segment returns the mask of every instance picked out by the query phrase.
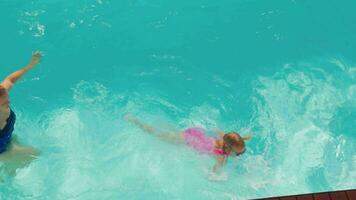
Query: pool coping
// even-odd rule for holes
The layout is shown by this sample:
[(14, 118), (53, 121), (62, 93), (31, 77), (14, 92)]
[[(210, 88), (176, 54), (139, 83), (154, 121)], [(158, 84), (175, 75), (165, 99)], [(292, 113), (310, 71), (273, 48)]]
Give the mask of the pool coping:
[(313, 193), (296, 195), (284, 196), (277, 197), (273, 197), (254, 199), (255, 200), (356, 200), (356, 189), (351, 189), (347, 190), (331, 191), (325, 192)]

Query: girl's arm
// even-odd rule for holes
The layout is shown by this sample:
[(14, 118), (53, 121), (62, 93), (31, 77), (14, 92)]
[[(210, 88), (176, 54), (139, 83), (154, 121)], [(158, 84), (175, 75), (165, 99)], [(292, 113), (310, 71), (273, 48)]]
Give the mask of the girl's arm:
[(252, 137), (253, 137), (251, 133), (248, 134), (244, 136), (242, 136), (242, 138), (244, 141), (248, 141), (252, 139)]
[(19, 70), (14, 72), (5, 78), (3, 82), (0, 84), (8, 90), (10, 90), (13, 84), (19, 79), (36, 65), (40, 62), (42, 56), (40, 52), (35, 52), (32, 56), (31, 61), (27, 66)]
[(219, 156), (217, 157), (216, 158), (216, 162), (214, 166), (213, 167), (212, 171), (213, 173), (217, 173), (225, 164), (227, 160), (227, 156)]
[(216, 162), (216, 163), (213, 168), (210, 174), (209, 175), (208, 179), (212, 181), (226, 181), (227, 179), (227, 178), (226, 174), (224, 174), (218, 173), (221, 168), (223, 167), (227, 160), (227, 157), (225, 156), (218, 156)]
[(151, 134), (156, 134), (158, 131), (154, 128), (140, 121), (140, 120), (133, 116), (129, 114), (128, 113), (125, 117), (126, 120), (132, 123), (144, 131)]
[(148, 133), (166, 141), (177, 143), (181, 143), (184, 142), (183, 136), (182, 136), (181, 132), (170, 132), (172, 131), (166, 132), (162, 132), (153, 127), (150, 126), (140, 121), (140, 120), (133, 116), (129, 114), (127, 114), (124, 118), (138, 127), (142, 130)]

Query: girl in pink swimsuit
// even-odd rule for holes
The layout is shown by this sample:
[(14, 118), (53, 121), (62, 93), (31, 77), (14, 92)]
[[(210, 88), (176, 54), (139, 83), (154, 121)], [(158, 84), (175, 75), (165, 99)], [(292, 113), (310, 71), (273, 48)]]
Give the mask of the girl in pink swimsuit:
[(184, 143), (199, 153), (211, 155), (215, 156), (217, 161), (213, 168), (214, 173), (218, 171), (226, 162), (228, 157), (235, 156), (239, 156), (245, 152), (245, 141), (249, 140), (252, 136), (242, 136), (235, 132), (231, 132), (227, 133), (221, 132), (217, 138), (210, 137), (206, 134), (206, 130), (202, 128), (195, 127), (184, 130), (183, 133), (176, 134), (172, 134), (162, 133), (154, 128), (147, 125), (143, 123), (136, 118), (128, 114), (125, 118), (130, 122), (136, 125), (140, 128), (146, 132), (154, 135), (164, 140), (180, 143)]

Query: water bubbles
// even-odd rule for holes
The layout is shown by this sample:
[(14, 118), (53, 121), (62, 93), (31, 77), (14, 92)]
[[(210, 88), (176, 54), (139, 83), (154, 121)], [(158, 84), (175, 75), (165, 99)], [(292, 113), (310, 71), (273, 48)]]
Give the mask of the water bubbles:
[(17, 21), (24, 26), (25, 26), (23, 29), (19, 30), (19, 34), (22, 35), (23, 35), (27, 32), (31, 34), (32, 36), (37, 38), (40, 37), (44, 36), (46, 31), (46, 26), (42, 23), (41, 23), (39, 19), (45, 12), (44, 10), (35, 10), (31, 11), (26, 11), (20, 12), (21, 18)]
[(45, 11), (43, 10), (34, 10), (32, 11), (25, 11), (23, 14), (26, 16), (32, 17), (36, 17), (40, 15), (41, 14), (45, 13)]
[(88, 104), (94, 103), (98, 103), (103, 102), (107, 98), (108, 92), (106, 88), (102, 85), (96, 82), (91, 83), (86, 81), (80, 81), (73, 90), (74, 93), (73, 97), (77, 102), (90, 103)]
[(75, 28), (76, 26), (75, 22), (71, 22), (69, 26), (71, 28)]
[(33, 36), (38, 37), (44, 36), (45, 34), (45, 27), (44, 25), (39, 23), (35, 23), (34, 26), (30, 27), (29, 29), (30, 31), (34, 30), (34, 32)]
[(277, 41), (281, 40), (281, 34), (280, 33), (277, 33), (273, 34), (273, 35), (276, 41), (277, 39)]

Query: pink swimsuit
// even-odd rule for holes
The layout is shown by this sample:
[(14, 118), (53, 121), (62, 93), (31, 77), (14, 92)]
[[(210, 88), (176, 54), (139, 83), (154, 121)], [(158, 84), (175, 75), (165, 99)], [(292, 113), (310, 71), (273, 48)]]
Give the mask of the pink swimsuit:
[(216, 149), (214, 145), (215, 141), (215, 139), (206, 135), (204, 129), (194, 127), (196, 128), (189, 128), (184, 131), (183, 136), (186, 143), (198, 152), (206, 154), (221, 155), (226, 155), (226, 153), (221, 149)]

